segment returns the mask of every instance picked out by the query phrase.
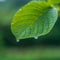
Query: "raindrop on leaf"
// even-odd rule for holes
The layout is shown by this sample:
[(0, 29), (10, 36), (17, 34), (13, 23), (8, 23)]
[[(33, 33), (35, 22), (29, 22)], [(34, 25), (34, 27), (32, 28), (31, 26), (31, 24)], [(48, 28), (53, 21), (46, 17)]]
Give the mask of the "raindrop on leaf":
[(19, 42), (19, 40), (16, 41)]
[(36, 39), (38, 39), (38, 37), (33, 37)]

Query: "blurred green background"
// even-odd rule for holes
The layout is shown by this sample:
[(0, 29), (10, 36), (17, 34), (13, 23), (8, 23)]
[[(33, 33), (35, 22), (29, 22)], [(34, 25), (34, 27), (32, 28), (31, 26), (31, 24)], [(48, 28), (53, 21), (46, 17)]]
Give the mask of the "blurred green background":
[(10, 29), (11, 25), (11, 22), (15, 13), (16, 13), (18, 9), (19, 9), (23, 6), (30, 1), (32, 0), (0, 0), (0, 60), (46, 60), (50, 59), (51, 60), (55, 60), (60, 59), (60, 14), (59, 12), (59, 16), (57, 21), (54, 27), (51, 32), (47, 35), (40, 37), (36, 40), (33, 38), (28, 39), (20, 40), (21, 41), (17, 43), (15, 38), (11, 31), (11, 27)]

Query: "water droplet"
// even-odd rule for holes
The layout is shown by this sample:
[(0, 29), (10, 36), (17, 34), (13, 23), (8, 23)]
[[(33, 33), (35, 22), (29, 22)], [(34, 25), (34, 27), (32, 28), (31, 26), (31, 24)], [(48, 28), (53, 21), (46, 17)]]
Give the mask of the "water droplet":
[(36, 39), (38, 39), (38, 37), (33, 37)]
[(16, 41), (19, 42), (19, 40)]

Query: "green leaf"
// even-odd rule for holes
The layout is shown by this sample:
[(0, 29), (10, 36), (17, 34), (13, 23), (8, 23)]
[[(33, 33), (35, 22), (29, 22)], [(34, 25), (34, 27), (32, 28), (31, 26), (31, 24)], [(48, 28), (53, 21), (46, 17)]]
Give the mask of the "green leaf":
[(56, 4), (60, 3), (60, 0), (47, 0), (50, 2), (48, 3)]
[(44, 1), (46, 2), (48, 0), (31, 0), (34, 1), (41, 1), (39, 2)]
[(58, 16), (58, 12), (57, 12), (56, 8), (49, 7), (51, 6), (47, 3), (45, 2), (31, 2), (27, 4), (18, 11), (14, 17), (11, 25), (12, 32), (15, 36), (17, 40), (22, 39), (34, 37), (36, 39), (40, 36), (45, 35), (50, 32), (50, 31), (53, 27), (56, 21)]
[(59, 12), (60, 10), (60, 0), (48, 0), (48, 3), (53, 7), (55, 7)]

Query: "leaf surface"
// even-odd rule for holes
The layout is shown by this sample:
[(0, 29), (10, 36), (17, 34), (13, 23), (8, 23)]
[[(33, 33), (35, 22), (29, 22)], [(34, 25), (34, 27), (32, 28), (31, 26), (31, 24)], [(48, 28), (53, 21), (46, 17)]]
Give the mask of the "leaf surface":
[(48, 0), (49, 2), (50, 3), (55, 4), (59, 4), (60, 2), (60, 0)]
[(58, 16), (58, 12), (57, 12), (56, 8), (49, 7), (51, 6), (47, 3), (45, 2), (31, 2), (27, 4), (18, 11), (14, 17), (12, 22), (11, 27), (12, 31), (15, 36), (17, 40), (22, 39), (34, 37), (38, 37), (44, 35), (45, 35), (50, 32), (54, 25), (56, 21)]

